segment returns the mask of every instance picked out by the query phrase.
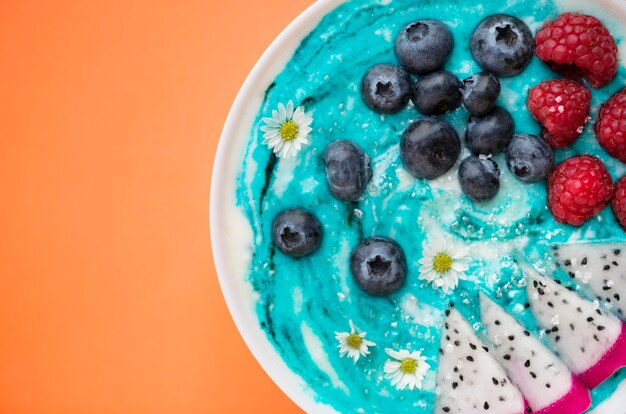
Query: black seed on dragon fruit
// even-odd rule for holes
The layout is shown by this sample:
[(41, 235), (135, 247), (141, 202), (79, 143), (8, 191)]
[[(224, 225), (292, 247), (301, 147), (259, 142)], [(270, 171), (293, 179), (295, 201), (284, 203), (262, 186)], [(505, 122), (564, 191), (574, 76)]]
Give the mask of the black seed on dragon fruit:
[(520, 392), (511, 382), (504, 371), (484, 345), (478, 338), (472, 328), (456, 309), (449, 309), (446, 313), (446, 319), (447, 327), (442, 335), (441, 347), (443, 353), (439, 360), (439, 368), (437, 374), (437, 384), (440, 391), (434, 413), (439, 414), (443, 413), (464, 414), (482, 412), (490, 412), (500, 414), (523, 414), (526, 409), (524, 400)]
[[(480, 299), (481, 317), (486, 329), (487, 336), (493, 345), (493, 352), (500, 361), (507, 374), (512, 381), (520, 390), (533, 412), (545, 414), (581, 413), (587, 410), (591, 403), (589, 391), (572, 373), (565, 364), (534, 337), (510, 315), (482, 293)], [(509, 343), (514, 344), (515, 352), (510, 354), (505, 346)]]
[(590, 292), (600, 300), (607, 304), (612, 304), (613, 309), (621, 316), (626, 316), (626, 262), (626, 252), (626, 244), (620, 243), (606, 243), (601, 244), (569, 244), (553, 247), (552, 252), (558, 266), (562, 268), (571, 278), (584, 287), (587, 287)]
[[(588, 301), (550, 278), (543, 277), (528, 267), (525, 272), (528, 279), (527, 292), (533, 314), (539, 326), (544, 329), (562, 359), (574, 374), (589, 388), (595, 388), (617, 370), (626, 365), (626, 326), (615, 316), (598, 308), (596, 304)], [(554, 307), (548, 306), (548, 302), (552, 302)]]

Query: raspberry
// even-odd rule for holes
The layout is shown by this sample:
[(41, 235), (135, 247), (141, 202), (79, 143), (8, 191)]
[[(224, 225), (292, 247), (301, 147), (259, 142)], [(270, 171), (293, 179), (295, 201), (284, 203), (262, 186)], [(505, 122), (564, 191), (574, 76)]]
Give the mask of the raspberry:
[(598, 120), (595, 129), (598, 142), (609, 154), (617, 158), (622, 162), (626, 162), (626, 90), (622, 90), (611, 97), (605, 102), (600, 111)]
[(578, 226), (599, 213), (610, 201), (613, 193), (612, 179), (601, 160), (595, 157), (587, 155), (581, 155), (569, 159), (559, 165), (548, 178), (548, 207), (558, 222)]
[(536, 35), (536, 54), (542, 60), (547, 62), (553, 70), (567, 77), (578, 80), (585, 78), (595, 89), (607, 84), (615, 77), (618, 66), (618, 49), (615, 41), (609, 32), (597, 18), (587, 15), (571, 13), (564, 13), (555, 20), (546, 22)]
[(612, 208), (615, 215), (622, 228), (626, 230), (626, 176), (616, 182), (615, 187), (615, 191), (614, 196), (612, 202)]
[(554, 148), (562, 148), (568, 146), (580, 136), (588, 119), (591, 95), (590, 91), (584, 86), (577, 82), (570, 80), (552, 80), (542, 82), (529, 91), (527, 105), (532, 115), (543, 127), (542, 137)]

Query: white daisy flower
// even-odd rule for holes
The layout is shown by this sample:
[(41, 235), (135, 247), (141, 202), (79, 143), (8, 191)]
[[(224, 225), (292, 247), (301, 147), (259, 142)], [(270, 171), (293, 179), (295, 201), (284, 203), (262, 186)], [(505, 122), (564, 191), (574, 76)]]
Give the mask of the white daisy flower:
[(411, 353), (406, 350), (395, 351), (391, 349), (385, 349), (385, 352), (394, 360), (388, 360), (384, 366), (385, 378), (391, 380), (391, 384), (399, 390), (402, 390), (408, 387), (411, 390), (418, 389), (422, 389), (422, 383), (425, 373), (429, 370), (430, 366), (426, 361), (425, 357), (421, 356), (421, 352), (415, 351)]
[(465, 273), (468, 269), (466, 256), (467, 252), (464, 246), (459, 245), (443, 238), (439, 238), (429, 243), (423, 242), (423, 258), (418, 261), (422, 265), (419, 270), (420, 274), (419, 279), (428, 281), (433, 287), (442, 289), (444, 293), (449, 294), (457, 287), (459, 279), (465, 279)]
[(352, 321), (348, 321), (351, 329), (350, 332), (335, 333), (335, 337), (339, 342), (338, 349), (339, 347), (340, 357), (347, 355), (356, 363), (361, 356), (367, 356), (370, 352), (367, 347), (373, 347), (377, 345), (375, 343), (365, 339), (366, 332), (357, 333), (354, 325)]
[(260, 128), (264, 135), (264, 143), (279, 157), (290, 158), (296, 155), (302, 146), (309, 143), (308, 135), (313, 130), (310, 126), (313, 120), (312, 117), (306, 115), (304, 107), (298, 107), (294, 109), (294, 104), (291, 100), (285, 107), (281, 102), (278, 106), (278, 110), (272, 110), (272, 118), (262, 118), (265, 125)]

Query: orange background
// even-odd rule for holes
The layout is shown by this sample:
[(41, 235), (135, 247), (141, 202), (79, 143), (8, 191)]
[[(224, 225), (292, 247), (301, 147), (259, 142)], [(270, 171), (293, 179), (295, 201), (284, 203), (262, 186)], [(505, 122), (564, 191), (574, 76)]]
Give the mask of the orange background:
[(262, 371), (243, 343), (229, 315), (219, 289), (211, 257), (208, 220), (210, 172), (219, 135), (230, 106), (247, 73), (274, 37), (313, 0), (100, 0), (4, 0), (0, 2), (0, 272), (0, 413), (107, 413), (160, 414), (255, 412), (289, 413), (299, 411)]

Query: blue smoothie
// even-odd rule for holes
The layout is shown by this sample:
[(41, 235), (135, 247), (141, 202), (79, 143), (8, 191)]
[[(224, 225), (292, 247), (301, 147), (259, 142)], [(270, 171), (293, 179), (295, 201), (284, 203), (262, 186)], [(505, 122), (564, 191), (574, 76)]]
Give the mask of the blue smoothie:
[[(512, 177), (501, 154), (494, 157), (502, 172), (500, 191), (494, 200), (477, 204), (463, 195), (456, 176), (458, 163), (449, 173), (433, 181), (414, 179), (401, 165), (398, 142), (406, 126), (422, 116), (410, 105), (397, 114), (384, 116), (367, 109), (360, 95), (361, 79), (371, 65), (382, 63), (398, 64), (392, 43), (404, 24), (422, 18), (440, 19), (452, 30), (456, 45), (444, 68), (462, 79), (481, 71), (469, 52), (469, 38), (474, 28), (487, 15), (504, 12), (524, 20), (535, 33), (545, 21), (565, 11), (551, 1), (487, 1), (478, 5), (459, 0), (352, 0), (331, 11), (305, 39), (267, 91), (252, 130), (237, 185), (237, 202), (249, 221), (254, 237), (253, 258), (246, 278), (258, 294), (257, 311), (260, 325), (288, 366), (307, 383), (315, 398), (343, 413), (431, 413), (436, 396), (435, 376), (444, 310), (452, 301), (480, 333), (481, 329), (477, 297), (480, 291), (486, 292), (509, 312), (543, 339), (529, 310), (523, 307), (527, 300), (519, 262), (524, 261), (569, 284), (549, 259), (551, 245), (567, 242), (626, 241), (626, 237), (609, 208), (579, 228), (558, 224), (546, 207), (546, 183), (525, 184)], [(351, 277), (349, 266), (350, 252), (363, 238), (381, 235), (395, 239), (407, 255), (408, 277), (402, 289), (386, 297), (374, 297), (360, 290)], [(372, 160), (373, 176), (361, 201), (343, 204), (328, 192), (322, 155), (328, 143), (341, 139), (355, 141)], [(467, 246), (470, 269), (453, 294), (447, 295), (418, 279), (423, 242), (447, 236)], [(291, 100), (313, 116), (311, 143), (292, 159), (277, 158), (262, 142), (262, 118)], [(325, 231), (321, 246), (313, 255), (298, 259), (287, 257), (273, 246), (270, 235), (272, 219), (288, 207), (303, 207), (316, 214)], [(539, 134), (540, 128), (524, 105), (528, 90), (543, 80), (559, 77), (535, 57), (527, 69), (518, 76), (502, 79), (502, 92), (497, 103), (513, 115), (516, 133)], [(383, 348), (421, 350), (431, 368), (421, 390), (396, 390), (384, 376), (383, 367), (388, 358)], [(603, 160), (615, 180), (626, 173), (626, 167), (600, 149), (589, 124), (582, 135), (569, 149), (555, 151), (557, 163), (577, 154), (595, 154)], [(340, 358), (335, 332), (349, 331), (349, 319), (377, 345), (355, 364), (350, 358)], [(592, 119), (605, 99), (623, 87), (626, 71), (621, 67), (616, 80), (602, 89), (592, 91)], [(607, 397), (626, 376), (622, 370), (592, 392), (594, 406)], [(469, 113), (462, 108), (444, 116), (463, 138)], [(621, 39), (617, 26), (605, 21), (619, 43)], [(469, 153), (464, 148), (459, 161)]]

